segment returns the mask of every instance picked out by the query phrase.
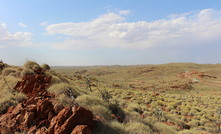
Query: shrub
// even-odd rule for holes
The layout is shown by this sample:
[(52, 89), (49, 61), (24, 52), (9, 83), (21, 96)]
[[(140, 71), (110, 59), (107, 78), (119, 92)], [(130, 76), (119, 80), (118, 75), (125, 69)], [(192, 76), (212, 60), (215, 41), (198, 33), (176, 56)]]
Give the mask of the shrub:
[(15, 105), (15, 102), (13, 100), (13, 96), (9, 95), (11, 96), (7, 95), (7, 97), (4, 97), (0, 99), (0, 114), (4, 114), (6, 112), (9, 107)]
[(185, 130), (181, 131), (177, 134), (205, 134), (203, 133), (207, 134), (209, 132), (198, 130)]
[(74, 99), (68, 97), (64, 94), (61, 94), (55, 98), (58, 102), (59, 103), (63, 105), (64, 106), (73, 106), (77, 103), (74, 101)]
[(21, 70), (16, 70), (16, 72), (10, 74), (11, 76), (16, 77), (20, 77), (21, 75)]
[(154, 127), (159, 131), (163, 133), (170, 134), (177, 134), (177, 131), (171, 126), (169, 126), (163, 123), (159, 122), (158, 122), (154, 124)]
[(23, 69), (20, 75), (22, 77), (35, 74), (35, 72), (30, 69), (26, 68), (24, 69)]
[(190, 128), (195, 127), (196, 127), (200, 125), (199, 121), (197, 120), (190, 120), (192, 121), (188, 122), (188, 125), (192, 127)]
[(21, 93), (16, 93), (14, 97), (17, 103), (19, 103), (25, 100), (26, 98), (27, 100), (27, 96), (25, 94)]
[(98, 89), (98, 90), (103, 101), (105, 101), (109, 103), (109, 100), (113, 97), (111, 95), (106, 89), (102, 90)]
[(8, 76), (0, 77), (1, 79), (0, 78), (0, 83), (1, 91), (6, 90), (6, 92), (10, 92), (14, 87), (20, 79), (12, 76), (10, 75)]
[(126, 114), (125, 118), (125, 122), (141, 122), (143, 120), (140, 114), (136, 112), (133, 112), (125, 110), (125, 116)]
[(48, 64), (44, 64), (40, 67), (42, 67), (42, 69), (46, 71), (46, 70), (50, 70), (50, 66)]
[(24, 64), (24, 68), (33, 69), (40, 68), (39, 64), (33, 61), (28, 61)]
[(92, 111), (94, 115), (97, 115), (105, 119), (106, 120), (111, 120), (111, 114), (109, 110), (105, 107), (101, 105), (96, 105), (92, 106), (88, 109)]
[(85, 94), (80, 96), (79, 96), (75, 99), (76, 101), (79, 105), (88, 109), (91, 109), (89, 108), (96, 105), (100, 105), (105, 106), (104, 102), (101, 102), (103, 101), (99, 98), (94, 96), (90, 96)]
[(143, 112), (142, 109), (139, 104), (135, 103), (130, 103), (127, 107), (128, 110), (130, 111), (134, 111), (140, 114), (144, 113)]
[(96, 123), (96, 127), (93, 129), (92, 130), (94, 134), (125, 134), (124, 129), (124, 125), (119, 123), (119, 122), (114, 121), (109, 123), (107, 122), (103, 122), (99, 121), (97, 122)]
[(24, 94), (15, 92), (14, 93), (10, 92), (8, 91), (10, 90), (3, 90), (2, 92), (1, 90), (0, 101), (0, 114), (1, 114), (5, 113), (10, 106), (15, 106), (16, 104), (21, 102), (26, 99), (26, 96)]
[(57, 83), (59, 84), (55, 84), (49, 87), (47, 90), (51, 93), (55, 94), (57, 96), (61, 95), (62, 94), (63, 94), (67, 97), (71, 98), (75, 98), (81, 94), (79, 90), (79, 88), (78, 90), (75, 86), (65, 83)]
[(120, 123), (117, 121), (112, 121), (110, 124), (110, 125), (113, 129), (117, 131), (121, 134), (125, 134), (126, 132), (125, 133), (125, 128), (124, 124)]
[(130, 122), (126, 124), (126, 128), (125, 129), (127, 133), (131, 133), (142, 134), (152, 134), (153, 132), (149, 127), (142, 123), (138, 122)]
[(60, 77), (54, 75), (50, 75), (52, 76), (52, 80), (51, 83), (54, 84), (61, 83), (62, 81), (60, 78)]
[(109, 104), (108, 107), (112, 114), (114, 114), (118, 116), (119, 116), (124, 120), (126, 116), (124, 110), (120, 107), (119, 106), (118, 102), (113, 102)]
[(3, 77), (4, 76), (7, 76), (11, 74), (16, 72), (17, 71), (12, 68), (5, 68), (2, 72)]

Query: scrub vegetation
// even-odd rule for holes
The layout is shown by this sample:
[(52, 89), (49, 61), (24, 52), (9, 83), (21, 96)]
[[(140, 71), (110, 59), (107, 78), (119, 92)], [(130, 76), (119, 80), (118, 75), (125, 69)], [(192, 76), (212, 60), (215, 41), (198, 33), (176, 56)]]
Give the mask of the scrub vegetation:
[(19, 93), (13, 89), (17, 82), (25, 75), (32, 75), (35, 69), (42, 68), (46, 74), (52, 76), (52, 81), (51, 86), (46, 90), (55, 95), (55, 100), (64, 106), (71, 105), (79, 105), (92, 111), (97, 121), (96, 126), (92, 132), (96, 134), (148, 134), (160, 133), (173, 134), (181, 134), (220, 133), (220, 128), (221, 120), (220, 116), (221, 112), (221, 65), (184, 63), (176, 63), (157, 65), (123, 66), (102, 66), (80, 67), (51, 67), (46, 64), (41, 66), (33, 61), (28, 61), (23, 67), (7, 66), (0, 70), (0, 83), (1, 87), (0, 94), (0, 114), (5, 113), (10, 106), (13, 106), (22, 101), (27, 97), (23, 94)]

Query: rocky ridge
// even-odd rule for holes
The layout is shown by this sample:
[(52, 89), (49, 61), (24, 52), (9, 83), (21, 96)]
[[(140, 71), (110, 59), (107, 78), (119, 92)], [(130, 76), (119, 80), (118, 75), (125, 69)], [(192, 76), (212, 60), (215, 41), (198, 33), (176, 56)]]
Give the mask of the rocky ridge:
[(30, 134), (88, 134), (92, 134), (91, 128), (93, 125), (93, 113), (85, 108), (79, 106), (69, 107), (71, 106), (64, 107), (60, 105), (54, 101), (55, 95), (50, 93), (46, 90), (50, 85), (52, 77), (44, 74), (43, 71), (35, 70), (36, 74), (24, 76), (20, 82), (18, 82), (14, 89), (27, 95), (28, 98), (24, 101), (14, 106), (9, 107), (6, 113), (0, 116), (0, 134), (9, 134), (13, 133), (24, 132)]

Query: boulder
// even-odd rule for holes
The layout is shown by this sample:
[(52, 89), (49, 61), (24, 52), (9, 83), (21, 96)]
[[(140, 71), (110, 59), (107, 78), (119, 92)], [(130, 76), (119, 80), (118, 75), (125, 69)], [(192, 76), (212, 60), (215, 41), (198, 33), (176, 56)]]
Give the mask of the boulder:
[(72, 134), (92, 134), (92, 132), (90, 128), (91, 127), (89, 127), (86, 125), (78, 125), (78, 127), (77, 125), (71, 133)]

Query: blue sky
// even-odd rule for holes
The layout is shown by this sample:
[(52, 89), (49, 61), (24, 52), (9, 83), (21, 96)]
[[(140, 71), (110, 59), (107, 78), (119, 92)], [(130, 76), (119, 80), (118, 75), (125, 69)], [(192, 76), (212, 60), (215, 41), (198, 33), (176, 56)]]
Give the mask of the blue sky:
[(219, 0), (62, 0), (40, 0), (36, 1), (32, 0), (0, 0), (0, 59), (10, 64), (17, 65), (21, 65), (28, 60), (33, 60), (39, 62), (40, 64), (45, 63), (52, 65), (114, 65), (118, 64), (122, 65), (141, 64), (158, 64), (174, 62), (216, 63), (220, 63), (221, 55), (220, 51), (221, 49), (221, 1)]

